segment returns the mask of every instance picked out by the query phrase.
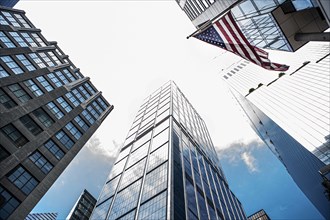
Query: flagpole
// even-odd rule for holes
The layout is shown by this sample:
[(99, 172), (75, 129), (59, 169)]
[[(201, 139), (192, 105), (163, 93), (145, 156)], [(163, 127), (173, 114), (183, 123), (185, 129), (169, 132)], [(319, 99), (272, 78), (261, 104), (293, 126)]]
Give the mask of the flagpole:
[(211, 26), (213, 22), (225, 14), (238, 4), (242, 2), (244, 0), (238, 0), (238, 1), (234, 3), (225, 10), (219, 14), (215, 17), (204, 24), (194, 32), (185, 38), (188, 39), (192, 36), (200, 32), (201, 32)]

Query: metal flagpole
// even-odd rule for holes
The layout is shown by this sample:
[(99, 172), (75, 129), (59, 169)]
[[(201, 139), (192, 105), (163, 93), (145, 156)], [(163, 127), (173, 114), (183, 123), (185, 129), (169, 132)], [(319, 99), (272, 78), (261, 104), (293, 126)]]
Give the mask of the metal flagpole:
[(192, 35), (193, 36), (198, 33), (203, 31), (212, 25), (214, 21), (215, 21), (225, 14), (238, 4), (242, 2), (244, 0), (238, 0), (238, 1), (234, 3), (225, 10), (212, 19), (208, 21), (199, 28), (194, 32), (185, 38), (189, 39)]

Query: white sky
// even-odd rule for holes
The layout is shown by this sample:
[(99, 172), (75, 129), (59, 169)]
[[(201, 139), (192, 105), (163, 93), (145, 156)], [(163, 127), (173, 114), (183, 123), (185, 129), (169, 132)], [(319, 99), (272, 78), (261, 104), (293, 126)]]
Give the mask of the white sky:
[(256, 138), (256, 136), (244, 118), (222, 82), (220, 72), (238, 59), (233, 55), (201, 41), (191, 38), (187, 41), (186, 37), (196, 29), (175, 1), (31, 1), (19, 1), (16, 8), (25, 10), (28, 17), (36, 27), (40, 29), (47, 40), (51, 41), (55, 40), (63, 51), (68, 54), (73, 63), (79, 68), (84, 75), (90, 77), (92, 82), (115, 108), (95, 134), (100, 139), (103, 146), (111, 150), (115, 148), (113, 142), (122, 143), (144, 98), (170, 79), (174, 80), (207, 124), (211, 137), (215, 146), (224, 147), (230, 143), (241, 139), (248, 140)]

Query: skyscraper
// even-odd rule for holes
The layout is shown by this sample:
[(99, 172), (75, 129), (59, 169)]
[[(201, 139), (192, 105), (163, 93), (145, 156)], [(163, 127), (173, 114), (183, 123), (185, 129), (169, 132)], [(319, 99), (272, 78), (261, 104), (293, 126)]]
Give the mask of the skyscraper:
[(74, 205), (66, 219), (69, 220), (87, 220), (89, 219), (94, 208), (97, 200), (85, 189), (81, 194)]
[(111, 111), (114, 107), (105, 100), (100, 91), (95, 88), (88, 78), (83, 76), (80, 71), (70, 60), (58, 46), (56, 42), (46, 40), (41, 33), (27, 18), (24, 11), (0, 7), (0, 154), (0, 219), (23, 219), (32, 209), (64, 170)]
[(15, 6), (19, 0), (1, 0), (0, 2), (0, 6), (10, 7), (11, 8)]
[(243, 61), (227, 70), (223, 76), (224, 81), (228, 84), (233, 94), (247, 116), (252, 127), (261, 138), (284, 165), (297, 185), (306, 196), (326, 219), (330, 219), (330, 202), (324, 193), (325, 189), (322, 185), (323, 180), (319, 173), (320, 169), (330, 163), (330, 148), (329, 144), (330, 122), (330, 76), (329, 72), (330, 62), (330, 45), (326, 43), (314, 43), (308, 44), (293, 54), (296, 59), (291, 62), (289, 71), (280, 74), (263, 70), (247, 61)]
[(297, 1), (293, 0), (229, 0), (224, 1), (220, 0), (177, 0), (178, 4), (192, 22), (195, 27), (199, 28), (214, 18), (230, 9), (244, 35), (251, 44), (260, 48), (287, 51), (295, 51), (308, 42), (307, 40), (296, 40), (296, 33), (321, 33), (327, 29), (330, 25), (329, 16), (329, 1), (315, 0), (317, 1), (307, 0), (301, 0)]
[(56, 213), (31, 213), (24, 219), (27, 220), (56, 220), (58, 214)]
[(270, 220), (270, 219), (266, 212), (262, 209), (253, 214), (249, 216), (248, 215), (248, 220)]
[(174, 82), (168, 82), (144, 100), (128, 134), (126, 140), (98, 199), (97, 205), (92, 214), (91, 219), (232, 219), (246, 219), (242, 205), (229, 188), (228, 184), (222, 170), (214, 147), (206, 127), (205, 123)]

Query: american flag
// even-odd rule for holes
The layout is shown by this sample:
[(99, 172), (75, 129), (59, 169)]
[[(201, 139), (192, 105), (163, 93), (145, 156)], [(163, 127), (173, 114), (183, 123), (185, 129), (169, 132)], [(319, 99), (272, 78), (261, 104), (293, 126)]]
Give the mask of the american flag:
[(288, 70), (289, 66), (281, 64), (271, 62), (268, 58), (268, 53), (265, 51), (250, 44), (240, 30), (233, 17), (230, 11), (218, 20), (205, 30), (201, 32), (194, 35), (194, 37), (198, 39), (219, 47), (235, 54), (264, 68), (269, 70), (284, 71)]

